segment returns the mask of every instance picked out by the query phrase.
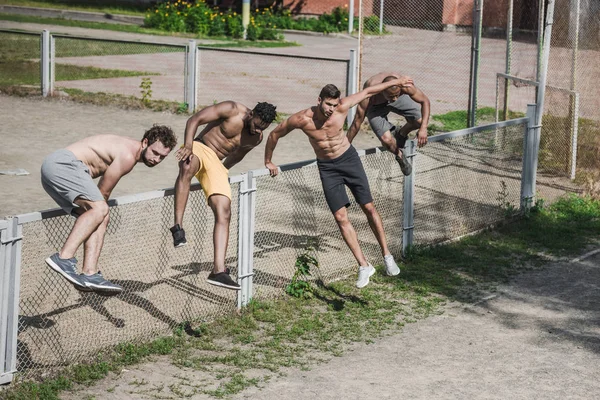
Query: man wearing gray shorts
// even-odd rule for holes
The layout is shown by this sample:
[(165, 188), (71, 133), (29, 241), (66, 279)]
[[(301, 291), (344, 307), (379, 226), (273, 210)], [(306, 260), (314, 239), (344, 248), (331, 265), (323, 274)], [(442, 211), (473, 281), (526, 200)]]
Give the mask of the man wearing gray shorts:
[[(410, 175), (412, 167), (403, 154), (403, 149), (409, 133), (418, 128), (417, 138), (419, 147), (424, 146), (427, 142), (427, 128), (430, 112), (430, 103), (428, 97), (419, 89), (412, 85), (407, 85), (402, 87), (394, 86), (358, 104), (355, 116), (347, 134), (348, 140), (351, 142), (359, 131), (366, 115), (372, 129), (381, 142), (390, 152), (394, 153), (404, 175)], [(391, 72), (382, 72), (371, 77), (363, 84), (365, 88), (395, 79), (403, 75)], [(407, 123), (399, 129), (388, 120), (388, 115), (391, 111), (406, 118)]]
[[(178, 141), (169, 127), (155, 125), (145, 133), (141, 141), (130, 138), (113, 135), (98, 135), (89, 137), (77, 142), (46, 157), (41, 168), (41, 181), (45, 190), (65, 212), (75, 217), (76, 221), (65, 243), (59, 252), (46, 259), (48, 266), (69, 281), (78, 291), (92, 291), (106, 295), (116, 295), (122, 291), (122, 287), (104, 279), (97, 266), (109, 218), (109, 209), (107, 201), (120, 178), (129, 173), (139, 161), (150, 167), (157, 165), (169, 154)], [(77, 274), (77, 261), (74, 257), (80, 245), (84, 244), (83, 274)], [(98, 184), (94, 183), (93, 179), (100, 177)]]

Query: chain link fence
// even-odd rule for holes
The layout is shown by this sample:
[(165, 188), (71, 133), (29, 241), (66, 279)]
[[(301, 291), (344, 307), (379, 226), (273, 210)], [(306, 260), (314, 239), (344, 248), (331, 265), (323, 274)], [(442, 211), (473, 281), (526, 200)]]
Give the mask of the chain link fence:
[(40, 73), (40, 55), (41, 51), (40, 38), (40, 34), (24, 33), (20, 33), (4, 30), (0, 30), (0, 88), (28, 86), (40, 87), (41, 82)]
[(198, 67), (198, 91), (197, 104), (208, 105), (234, 98), (244, 104), (251, 105), (261, 101), (267, 101), (277, 106), (277, 111), (286, 114), (292, 114), (313, 104), (317, 95), (325, 83), (335, 84), (345, 97), (347, 91), (348, 60), (314, 57), (310, 57), (200, 47)]
[[(308, 252), (318, 259), (320, 266), (312, 278), (327, 283), (356, 276), (357, 266), (326, 204), (316, 164), (311, 161), (283, 167), (278, 177), (272, 179), (266, 170), (256, 170), (232, 178), (232, 218), (226, 264), (241, 283), (250, 279), (249, 293), (242, 293), (242, 302), (231, 291), (206, 284), (205, 279), (213, 265), (213, 215), (198, 185), (193, 186), (183, 224), (187, 232), (188, 246), (173, 248), (170, 231), (173, 215), (173, 190), (167, 190), (117, 199), (110, 212), (110, 221), (98, 266), (107, 278), (124, 287), (124, 293), (115, 297), (103, 297), (93, 293), (79, 293), (44, 264), (44, 259), (62, 246), (75, 221), (58, 210), (17, 216), (22, 238), (17, 355), (18, 371), (26, 377), (33, 377), (54, 368), (86, 360), (103, 349), (122, 343), (140, 341), (167, 334), (184, 321), (206, 321), (233, 310), (253, 298), (266, 299), (282, 296), (295, 271), (295, 262), (299, 255)], [(521, 119), (438, 135), (413, 158), (415, 174), (405, 178), (391, 153), (377, 149), (359, 151), (373, 193), (374, 203), (382, 218), (390, 251), (398, 258), (403, 248), (413, 243), (402, 243), (405, 230), (412, 230), (412, 198), (414, 202), (414, 245), (429, 245), (452, 239), (488, 226), (519, 210), (522, 180), (524, 134), (528, 119)], [(349, 214), (366, 257), (374, 265), (382, 263), (381, 250), (363, 212), (349, 192), (351, 203)], [(565, 189), (549, 183), (538, 183), (538, 191), (550, 199), (565, 193)], [(244, 269), (243, 249), (249, 242), (252, 268)], [(254, 206), (248, 206), (247, 197), (255, 196)], [(250, 175), (255, 182), (251, 188), (245, 183)], [(414, 189), (404, 181), (413, 178)], [(242, 238), (251, 234), (253, 242)]]

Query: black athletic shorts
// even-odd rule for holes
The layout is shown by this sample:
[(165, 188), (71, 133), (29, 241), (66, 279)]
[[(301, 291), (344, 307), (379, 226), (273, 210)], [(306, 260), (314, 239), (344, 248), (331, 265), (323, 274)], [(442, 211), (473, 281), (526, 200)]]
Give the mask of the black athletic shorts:
[(331, 212), (334, 213), (343, 207), (348, 207), (350, 204), (344, 185), (348, 186), (356, 201), (361, 205), (367, 204), (373, 201), (367, 177), (361, 161), (355, 148), (351, 145), (348, 150), (343, 154), (337, 158), (329, 160), (317, 160), (321, 180), (326, 200)]

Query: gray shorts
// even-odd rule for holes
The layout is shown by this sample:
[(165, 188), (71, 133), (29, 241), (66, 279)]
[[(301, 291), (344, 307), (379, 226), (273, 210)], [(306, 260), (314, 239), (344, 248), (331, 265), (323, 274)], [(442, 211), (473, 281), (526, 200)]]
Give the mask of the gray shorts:
[(394, 103), (385, 103), (369, 106), (366, 115), (372, 129), (379, 139), (381, 138), (385, 132), (389, 131), (393, 133), (395, 126), (388, 121), (387, 115), (391, 112), (398, 114), (406, 118), (407, 121), (412, 121), (421, 119), (422, 115), (421, 114), (420, 105), (410, 98), (410, 96), (405, 94), (400, 96)]
[(90, 175), (88, 167), (81, 161), (77, 159), (71, 151), (65, 149), (61, 149), (47, 156), (44, 160), (41, 169), (41, 181), (44, 189), (64, 211), (73, 216), (78, 216), (72, 211), (79, 206), (74, 203), (75, 199), (79, 197), (92, 201), (103, 201), (105, 200), (97, 186)]

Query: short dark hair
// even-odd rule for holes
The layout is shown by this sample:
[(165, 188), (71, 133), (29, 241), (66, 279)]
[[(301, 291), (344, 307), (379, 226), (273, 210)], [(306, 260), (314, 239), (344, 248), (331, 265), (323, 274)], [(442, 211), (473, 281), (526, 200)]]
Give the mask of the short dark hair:
[(266, 102), (260, 102), (254, 107), (253, 111), (254, 115), (257, 115), (263, 122), (270, 123), (275, 120), (277, 115), (276, 110), (276, 106)]
[(177, 138), (170, 127), (162, 125), (154, 124), (150, 129), (146, 131), (142, 139), (148, 139), (148, 147), (154, 143), (158, 140), (166, 147), (172, 150), (176, 146), (177, 142)]
[(386, 77), (385, 77), (382, 82), (385, 83), (386, 83), (393, 80), (398, 79), (397, 77), (391, 75)]
[(323, 99), (327, 98), (336, 99), (340, 97), (341, 93), (340, 91), (335, 85), (331, 84), (326, 84), (322, 89), (319, 95), (320, 98)]

